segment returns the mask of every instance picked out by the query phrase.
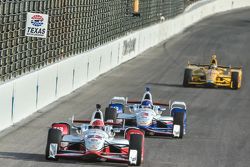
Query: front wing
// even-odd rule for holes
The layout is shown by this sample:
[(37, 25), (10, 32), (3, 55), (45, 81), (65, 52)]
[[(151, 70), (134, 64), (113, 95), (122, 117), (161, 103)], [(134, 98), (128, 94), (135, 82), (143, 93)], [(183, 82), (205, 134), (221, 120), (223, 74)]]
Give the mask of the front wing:
[(55, 155), (55, 157), (61, 157), (74, 158), (78, 158), (90, 160), (97, 161), (104, 161), (121, 162), (127, 163), (129, 162), (128, 158), (128, 154), (122, 153), (117, 153), (101, 154), (97, 152), (65, 152), (62, 151)]
[(52, 158), (79, 158), (87, 160), (98, 161), (107, 161), (112, 162), (129, 163), (130, 161), (130, 159), (136, 159), (134, 158), (138, 155), (136, 154), (135, 153), (134, 155), (135, 150), (129, 150), (130, 152), (132, 151), (133, 153), (133, 154), (129, 154), (128, 152), (116, 153), (105, 152), (99, 151), (84, 151), (66, 150), (61, 150), (57, 152), (57, 147), (55, 147), (55, 144), (51, 144), (50, 147), (50, 153), (49, 157)]
[[(165, 123), (162, 122), (162, 125), (163, 123), (165, 127), (160, 127), (154, 124), (153, 124), (149, 126), (144, 126), (130, 125), (126, 125), (126, 122), (122, 128), (116, 128), (116, 130), (122, 132), (120, 131), (125, 131), (127, 128), (136, 127), (144, 131), (145, 133), (146, 134), (152, 136), (167, 136), (178, 137), (179, 135), (179, 130), (175, 128), (178, 128), (177, 125), (173, 125), (173, 122)], [(126, 119), (123, 120), (126, 121)]]
[(231, 77), (220, 77), (213, 83), (209, 83), (204, 80), (200, 79), (200, 76), (193, 76), (193, 80), (190, 82), (188, 83), (191, 85), (195, 85), (209, 87), (226, 87), (231, 88)]

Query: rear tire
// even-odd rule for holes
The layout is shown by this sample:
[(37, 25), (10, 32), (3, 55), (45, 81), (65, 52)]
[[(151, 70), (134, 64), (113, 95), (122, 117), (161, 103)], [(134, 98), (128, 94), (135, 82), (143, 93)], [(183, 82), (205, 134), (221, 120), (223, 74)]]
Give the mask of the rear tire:
[(175, 112), (174, 115), (173, 121), (173, 125), (180, 125), (180, 134), (179, 138), (183, 138), (184, 128), (184, 112)]
[(237, 72), (232, 72), (231, 76), (232, 88), (233, 89), (238, 89), (239, 88), (238, 84), (239, 86), (239, 73)]
[(193, 81), (192, 80), (192, 69), (185, 69), (183, 82), (183, 86), (186, 87), (190, 86), (189, 82)]
[(49, 158), (50, 144), (53, 143), (58, 144), (58, 146), (57, 150), (58, 152), (61, 142), (62, 136), (62, 132), (58, 129), (50, 128), (48, 132), (47, 145), (46, 144), (45, 158), (48, 160), (58, 160), (58, 157), (53, 158)]
[(109, 120), (113, 120), (114, 123), (116, 123), (117, 113), (116, 109), (107, 107), (105, 110), (105, 116), (104, 120), (106, 121)]
[[(130, 137), (129, 150), (137, 150), (137, 161), (135, 165), (133, 164), (134, 166), (140, 166), (142, 162), (143, 158), (143, 136), (139, 134), (131, 134)], [(130, 163), (129, 161), (129, 164), (130, 165), (133, 165), (131, 164)]]

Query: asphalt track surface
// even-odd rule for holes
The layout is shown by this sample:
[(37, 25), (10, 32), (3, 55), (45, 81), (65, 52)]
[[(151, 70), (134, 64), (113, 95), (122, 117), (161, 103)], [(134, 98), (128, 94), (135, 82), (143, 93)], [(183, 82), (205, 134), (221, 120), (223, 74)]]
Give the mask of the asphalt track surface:
[[(90, 117), (90, 113), (95, 110), (95, 104), (98, 103), (105, 105), (113, 95), (126, 96), (133, 98), (141, 97), (144, 90), (145, 85), (150, 85), (155, 100), (167, 101), (170, 100), (181, 100), (186, 102), (188, 106), (188, 133), (182, 140), (161, 138), (146, 138), (145, 149), (145, 162), (142, 166), (155, 167), (250, 167), (250, 127), (249, 129), (250, 112), (248, 107), (250, 100), (250, 55), (250, 8), (217, 15), (216, 15), (205, 20), (188, 29), (181, 34), (147, 51), (138, 57), (105, 74), (69, 95), (41, 110), (25, 121), (1, 133), (0, 142), (0, 167), (71, 167), (94, 166), (127, 166), (122, 164), (110, 163), (92, 163), (75, 160), (60, 160), (57, 162), (49, 162), (44, 159), (44, 153), (47, 135), (47, 131), (50, 124), (57, 121), (66, 120), (74, 114), (76, 118), (86, 118)], [(243, 66), (244, 72), (243, 88), (239, 90), (196, 88), (182, 88), (182, 83), (184, 68), (188, 60), (195, 63), (207, 63), (214, 52), (216, 52), (220, 64), (227, 65)]]

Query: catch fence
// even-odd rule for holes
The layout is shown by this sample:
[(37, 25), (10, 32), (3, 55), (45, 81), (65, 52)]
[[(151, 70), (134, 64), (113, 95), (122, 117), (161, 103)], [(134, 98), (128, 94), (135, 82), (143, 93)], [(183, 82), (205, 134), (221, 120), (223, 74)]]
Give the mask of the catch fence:
[[(134, 0), (1, 0), (0, 5), (0, 84), (8, 80), (29, 72), (36, 70), (63, 59), (67, 57), (73, 56), (94, 48), (125, 35), (131, 32), (151, 25), (160, 22), (161, 19), (170, 19), (183, 12), (187, 1), (185, 0), (140, 0), (140, 17), (132, 17)], [(25, 29), (27, 12), (49, 14), (49, 20), (47, 38), (43, 38), (29, 37), (25, 36)]]

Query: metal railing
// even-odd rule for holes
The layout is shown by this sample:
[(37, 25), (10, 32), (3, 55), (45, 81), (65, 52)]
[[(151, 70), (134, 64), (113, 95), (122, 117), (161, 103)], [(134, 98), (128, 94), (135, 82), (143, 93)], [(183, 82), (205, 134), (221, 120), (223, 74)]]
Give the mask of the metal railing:
[[(131, 17), (133, 0), (1, 0), (0, 5), (0, 83), (8, 80), (58, 61), (63, 59), (83, 52), (118, 38), (132, 31), (140, 29), (159, 22), (161, 17), (168, 19), (173, 17), (183, 12), (185, 7), (185, 0), (140, 0), (140, 17)], [(49, 19), (48, 34), (46, 39), (25, 36), (25, 28), (27, 12), (49, 14)]]

